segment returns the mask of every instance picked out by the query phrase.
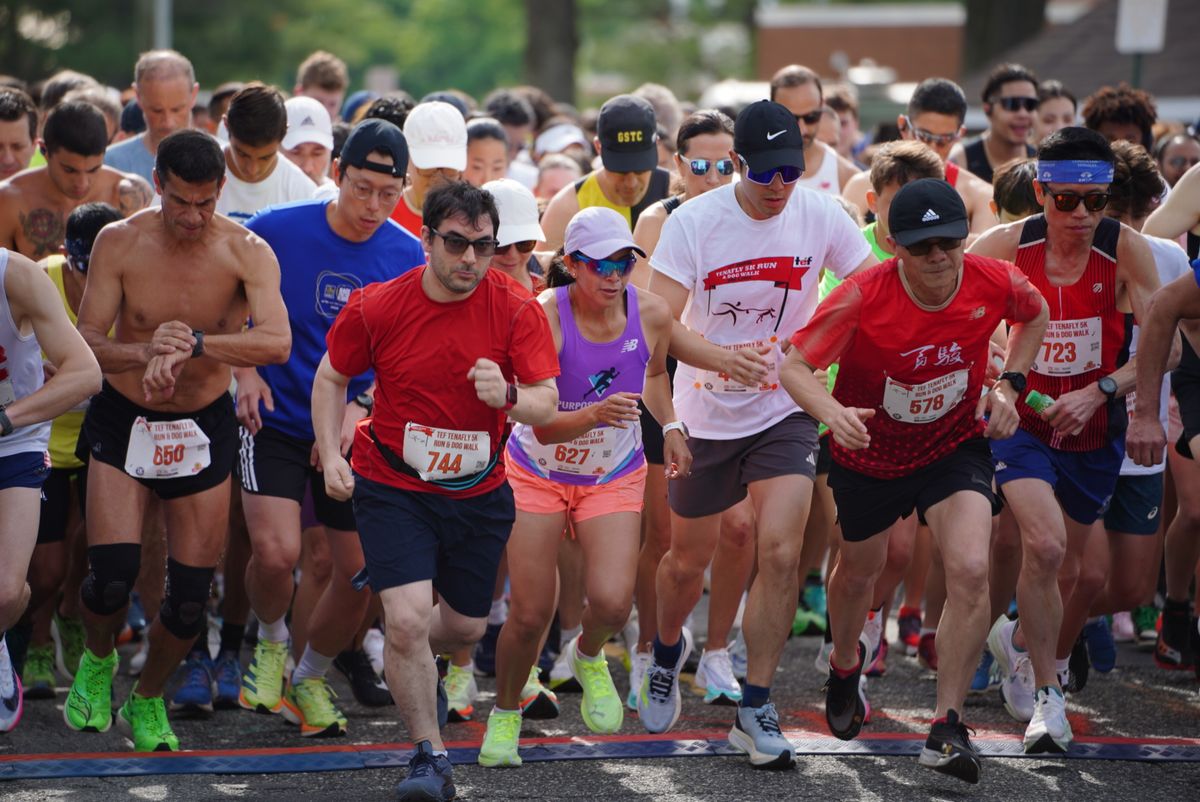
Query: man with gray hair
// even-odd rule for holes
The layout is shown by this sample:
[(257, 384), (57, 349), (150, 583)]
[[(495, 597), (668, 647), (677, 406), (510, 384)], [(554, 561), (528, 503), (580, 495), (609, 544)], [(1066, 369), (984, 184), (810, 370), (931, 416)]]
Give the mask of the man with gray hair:
[(105, 154), (104, 163), (124, 172), (136, 173), (152, 183), (155, 156), (159, 143), (169, 134), (191, 126), (191, 114), (199, 89), (191, 62), (181, 54), (172, 50), (153, 50), (142, 54), (136, 62), (134, 88), (148, 128), (144, 132), (109, 148)]

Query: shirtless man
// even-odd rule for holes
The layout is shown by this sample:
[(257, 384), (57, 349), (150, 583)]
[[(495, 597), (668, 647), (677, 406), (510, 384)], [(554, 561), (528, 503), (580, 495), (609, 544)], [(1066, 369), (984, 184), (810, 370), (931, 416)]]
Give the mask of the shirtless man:
[(58, 252), (64, 241), (66, 219), (74, 208), (87, 202), (102, 201), (117, 207), (127, 216), (147, 206), (152, 198), (151, 189), (143, 178), (102, 165), (108, 139), (104, 116), (97, 108), (86, 102), (68, 102), (55, 107), (46, 118), (40, 145), (47, 164), (43, 167), (21, 173), (0, 185), (0, 245), (37, 260)]
[[(107, 375), (103, 389), (91, 402), (82, 430), (81, 447), (89, 449), (88, 506), (89, 573), (81, 590), (88, 641), (63, 713), (71, 729), (102, 732), (112, 726), (111, 677), (118, 658), (113, 646), (140, 563), (142, 520), (152, 490), (163, 502), (167, 527), (167, 587), (157, 619), (149, 630), (150, 651), (138, 683), (116, 718), (137, 751), (175, 751), (180, 746), (168, 723), (162, 696), (167, 679), (202, 628), (213, 572), (225, 542), (231, 474), (238, 443), (236, 418), (229, 391), (232, 367), (282, 363), (289, 357), (291, 339), (277, 262), (268, 245), (214, 210), (226, 167), (218, 142), (205, 133), (185, 129), (169, 136), (159, 146), (154, 177), (163, 205), (105, 229), (95, 243), (78, 326)], [(115, 338), (106, 335), (115, 322)], [(248, 317), (255, 326), (243, 330)]]
[(795, 117), (803, 135), (805, 172), (798, 185), (836, 196), (859, 170), (852, 161), (838, 154), (836, 150), (817, 139), (816, 135), (823, 115), (824, 97), (823, 89), (819, 76), (809, 68), (793, 64), (782, 68), (771, 78), (769, 99), (786, 107)]

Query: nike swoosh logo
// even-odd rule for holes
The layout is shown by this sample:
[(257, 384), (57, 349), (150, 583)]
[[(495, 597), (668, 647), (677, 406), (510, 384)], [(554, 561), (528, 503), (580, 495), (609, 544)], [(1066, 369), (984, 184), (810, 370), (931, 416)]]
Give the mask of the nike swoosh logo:
[(771, 141), (785, 133), (786, 129), (767, 135), (767, 141)]

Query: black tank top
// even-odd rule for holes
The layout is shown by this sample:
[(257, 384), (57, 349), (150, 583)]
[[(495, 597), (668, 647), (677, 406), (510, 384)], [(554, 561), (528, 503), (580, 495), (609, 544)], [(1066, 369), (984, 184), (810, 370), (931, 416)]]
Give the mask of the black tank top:
[[(982, 136), (978, 136), (965, 142), (963, 148), (966, 161), (966, 168), (989, 184), (993, 182), (993, 168), (987, 157)], [(1036, 153), (1036, 149), (1026, 143), (1026, 153), (1028, 157), (1033, 157)]]
[[(1192, 347), (1188, 338), (1186, 336), (1182, 338), (1182, 352), (1180, 362), (1176, 369), (1172, 372), (1172, 383), (1191, 382), (1200, 382), (1200, 357)], [(1200, 254), (1200, 237), (1190, 232), (1187, 235), (1187, 252), (1190, 260), (1195, 260)]]

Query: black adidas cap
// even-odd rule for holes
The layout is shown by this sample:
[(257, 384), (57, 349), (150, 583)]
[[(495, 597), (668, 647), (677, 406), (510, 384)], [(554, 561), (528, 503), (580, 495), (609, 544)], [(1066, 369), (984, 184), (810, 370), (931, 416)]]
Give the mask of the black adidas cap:
[(957, 191), (946, 181), (933, 178), (924, 178), (905, 184), (893, 198), (888, 215), (888, 231), (899, 245), (906, 247), (924, 240), (937, 238), (966, 239), (969, 229), (968, 218), (964, 203)]
[[(351, 166), (397, 177), (404, 177), (407, 173), (409, 154), (406, 140), (401, 130), (391, 122), (376, 118), (368, 118), (358, 123), (351, 131), (342, 148), (339, 159), (339, 169)], [(391, 166), (368, 158), (375, 149), (390, 153), (393, 161)]]
[(768, 100), (761, 100), (747, 106), (739, 113), (735, 122), (734, 149), (746, 162), (750, 171), (763, 172), (779, 167), (790, 166), (805, 170), (803, 138), (795, 117), (785, 106)]
[(631, 95), (618, 95), (608, 100), (601, 108), (597, 121), (597, 134), (601, 147), (601, 161), (607, 171), (620, 173), (652, 171), (658, 164), (657, 135), (657, 124), (654, 109), (645, 99)]

